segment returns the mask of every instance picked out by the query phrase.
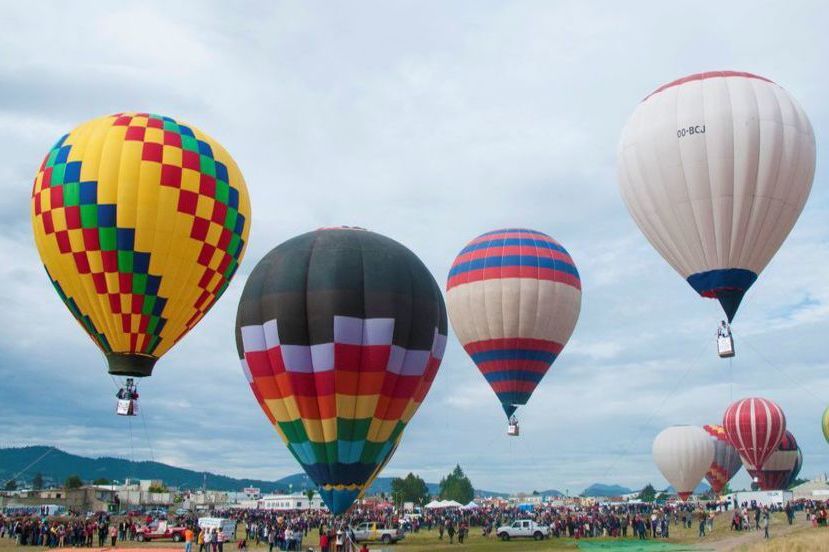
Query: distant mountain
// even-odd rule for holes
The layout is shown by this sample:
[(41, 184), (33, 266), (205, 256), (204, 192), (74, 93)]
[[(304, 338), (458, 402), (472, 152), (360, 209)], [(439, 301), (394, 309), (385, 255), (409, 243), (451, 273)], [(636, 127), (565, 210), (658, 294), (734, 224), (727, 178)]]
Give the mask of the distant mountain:
[[(46, 483), (61, 485), (69, 475), (78, 475), (87, 482), (102, 478), (112, 481), (123, 481), (127, 479), (159, 479), (169, 486), (193, 490), (201, 489), (205, 482), (208, 489), (224, 491), (240, 491), (246, 487), (259, 487), (263, 493), (298, 491), (317, 487), (305, 473), (292, 474), (275, 481), (234, 478), (209, 472), (200, 472), (151, 461), (133, 462), (129, 460), (109, 457), (89, 458), (68, 453), (53, 447), (33, 446), (20, 448), (0, 448), (0, 483), (17, 476), (18, 482), (30, 484), (35, 474), (41, 473)], [(367, 494), (390, 494), (392, 477), (378, 477), (369, 489)], [(476, 489), (475, 496), (508, 496), (508, 494)], [(439, 493), (439, 484), (427, 483), (428, 491), (434, 495)]]
[[(264, 492), (272, 492), (289, 486), (284, 481), (290, 482), (306, 476), (301, 475), (291, 476), (278, 481), (267, 481), (252, 479), (238, 479), (208, 472), (201, 472), (180, 468), (157, 462), (145, 461), (137, 462), (113, 457), (89, 458), (70, 454), (53, 447), (33, 446), (29, 447), (0, 449), (0, 480), (4, 481), (22, 472), (18, 479), (29, 483), (36, 473), (41, 473), (45, 480), (60, 485), (68, 476), (77, 474), (85, 481), (92, 481), (99, 478), (121, 481), (128, 479), (161, 479), (166, 485), (186, 489), (200, 489), (206, 481), (207, 488), (224, 491), (239, 491), (246, 487), (259, 487)], [(294, 490), (301, 490), (304, 486), (299, 484)]]
[[(703, 481), (694, 489), (693, 493), (697, 495), (704, 494), (710, 491), (711, 487), (704, 481)], [(668, 486), (663, 492), (667, 494), (674, 494), (677, 492), (673, 486)]]
[(545, 496), (549, 496), (560, 497), (564, 496), (564, 494), (557, 490), (553, 489), (550, 490), (538, 491), (538, 495)]
[(619, 496), (635, 492), (627, 487), (611, 484), (595, 483), (585, 489), (581, 494), (581, 496), (592, 497), (600, 497)]

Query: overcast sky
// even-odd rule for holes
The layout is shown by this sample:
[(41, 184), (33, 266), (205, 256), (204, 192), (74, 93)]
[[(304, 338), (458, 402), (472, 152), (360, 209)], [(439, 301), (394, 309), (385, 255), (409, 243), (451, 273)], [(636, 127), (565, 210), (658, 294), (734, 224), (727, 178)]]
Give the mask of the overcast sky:
[[(577, 493), (593, 482), (667, 485), (649, 457), (653, 437), (667, 425), (718, 423), (730, 400), (757, 393), (779, 402), (804, 453), (804, 476), (829, 471), (829, 449), (820, 432), (819, 417), (829, 401), (829, 195), (823, 145), (829, 138), (827, 57), (829, 13), (824, 2), (532, 2), (144, 2), (2, 2), (0, 40), (0, 445), (51, 444), (77, 454), (145, 458), (229, 475), (274, 479), (300, 471), (252, 397), (236, 356), (233, 328), (238, 297), (250, 271), (266, 252), (291, 236), (326, 225), (358, 225), (399, 240), (422, 258), (443, 288), (451, 261), (467, 241), (486, 230), (520, 225), (549, 233), (567, 247), (582, 274), (584, 304), (574, 336), (521, 413), (522, 437), (507, 438), (503, 413), (494, 394), (452, 335), (434, 387), (411, 423), (384, 476), (414, 471), (435, 482), (459, 462), (478, 488), (512, 491), (555, 488)], [(202, 128), (229, 149), (245, 176), (252, 200), (253, 224), (247, 255), (229, 290), (199, 326), (158, 363), (154, 377), (141, 382), (143, 418), (132, 420), (133, 448), (127, 419), (114, 416), (114, 387), (103, 358), (54, 293), (34, 248), (29, 217), (32, 180), (45, 153), (60, 136), (88, 118), (120, 111), (147, 111), (169, 115)], [(625, 210), (615, 178), (616, 146), (625, 121), (640, 100), (659, 85), (693, 72), (722, 69), (752, 71), (778, 82), (798, 99), (811, 119), (819, 147), (813, 192), (795, 229), (744, 300), (735, 325), (738, 353), (733, 365), (733, 390), (728, 363), (715, 356), (713, 334), (721, 312), (716, 302), (699, 298), (647, 243)]]

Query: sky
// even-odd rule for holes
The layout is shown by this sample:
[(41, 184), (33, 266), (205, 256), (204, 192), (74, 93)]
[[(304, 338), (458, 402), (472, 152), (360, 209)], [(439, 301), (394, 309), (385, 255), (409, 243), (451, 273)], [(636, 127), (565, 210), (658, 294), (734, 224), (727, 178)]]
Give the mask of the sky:
[[(438, 377), (383, 475), (414, 473), (436, 482), (459, 462), (477, 488), (500, 491), (562, 490), (575, 494), (594, 482), (667, 486), (650, 457), (652, 439), (667, 425), (718, 423), (731, 399), (758, 394), (779, 402), (804, 453), (803, 476), (829, 472), (829, 448), (820, 431), (820, 415), (829, 403), (829, 277), (829, 195), (823, 145), (829, 138), (826, 60), (829, 14), (822, 2), (457, 2), (76, 2), (3, 2), (0, 39), (0, 446), (53, 445), (77, 454), (157, 460), (197, 470), (270, 480), (301, 471), (257, 405), (240, 368), (234, 341), (235, 311), (247, 276), (264, 253), (293, 236), (322, 226), (357, 225), (391, 237), (415, 251), (443, 287), (452, 260), (465, 243), (482, 232), (508, 226), (532, 227), (553, 236), (567, 248), (581, 272), (583, 309), (572, 339), (520, 414), (522, 437), (509, 439), (499, 402), (452, 334)], [(133, 420), (114, 416), (114, 386), (102, 356), (53, 292), (34, 246), (29, 215), (32, 180), (44, 155), (58, 138), (86, 119), (122, 111), (158, 112), (198, 126), (227, 147), (244, 173), (252, 201), (252, 229), (246, 256), (230, 288), (204, 320), (157, 364), (153, 377), (140, 383), (142, 416)], [(754, 72), (775, 80), (795, 96), (811, 119), (818, 146), (817, 171), (811, 196), (794, 230), (746, 297), (734, 326), (738, 355), (731, 364), (716, 357), (713, 334), (721, 315), (716, 302), (699, 298), (650, 246), (631, 219), (621, 199), (616, 179), (616, 149), (623, 125), (639, 101), (659, 85), (691, 73), (726, 69)], [(734, 486), (749, 483), (743, 471)]]

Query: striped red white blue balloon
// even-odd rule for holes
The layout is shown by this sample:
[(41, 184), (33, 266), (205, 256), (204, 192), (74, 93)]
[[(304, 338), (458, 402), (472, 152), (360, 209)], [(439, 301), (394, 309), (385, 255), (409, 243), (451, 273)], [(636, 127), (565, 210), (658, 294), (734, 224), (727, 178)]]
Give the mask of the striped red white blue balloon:
[(455, 259), (449, 274), (447, 286), (447, 306), (453, 328), (463, 346), (495, 392), (509, 418), (519, 405), (524, 405), (570, 338), (579, 316), (581, 301), (581, 282), (574, 262), (563, 246), (546, 234), (534, 230), (511, 228), (486, 233), (470, 241)]

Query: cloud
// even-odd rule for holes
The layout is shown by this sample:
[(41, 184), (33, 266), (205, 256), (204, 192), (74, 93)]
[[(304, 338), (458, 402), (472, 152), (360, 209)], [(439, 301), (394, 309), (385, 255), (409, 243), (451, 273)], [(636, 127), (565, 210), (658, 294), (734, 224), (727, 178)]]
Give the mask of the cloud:
[(71, 5), (7, 6), (0, 27), (0, 259), (0, 423), (9, 442), (41, 442), (82, 454), (127, 456), (129, 427), (112, 413), (114, 388), (99, 354), (52, 291), (32, 243), (28, 219), (32, 176), (54, 140), (83, 120), (114, 111), (137, 109), (169, 114), (197, 125), (224, 144), (242, 167), (253, 201), (253, 229), (246, 259), (227, 293), (200, 325), (159, 362), (156, 375), (141, 384), (144, 421), (133, 434), (135, 455), (230, 475), (276, 479), (298, 469), (252, 397), (238, 364), (233, 337), (234, 311), (245, 279), (263, 253), (291, 236), (321, 226), (352, 223), (389, 235), (416, 251), (442, 285), (455, 255), (469, 239), (491, 228), (518, 225), (541, 229), (562, 241), (578, 264), (584, 284), (583, 309), (574, 337), (521, 413), (522, 438), (506, 438), (503, 411), (481, 376), (452, 335), (441, 371), (385, 474), (414, 471), (435, 482), (459, 461), (477, 486), (496, 490), (568, 489), (573, 493), (598, 480), (628, 485), (665, 484), (649, 457), (652, 438), (668, 424), (717, 422), (730, 399), (757, 393), (780, 401), (804, 451), (806, 476), (829, 470), (829, 457), (817, 421), (828, 400), (824, 338), (829, 327), (829, 196), (826, 169), (819, 163), (812, 195), (798, 225), (745, 300), (735, 327), (738, 355), (733, 365), (714, 357), (713, 329), (721, 316), (716, 302), (701, 300), (650, 247), (631, 220), (616, 190), (615, 157), (620, 130), (639, 99), (662, 83), (698, 70), (735, 68), (770, 76), (794, 93), (810, 115), (820, 145), (827, 137), (826, 76), (819, 72), (828, 44), (824, 6), (818, 1), (791, 7), (738, 2), (714, 7), (689, 2), (654, 4), (519, 3), (372, 3), (321, 8), (312, 4), (233, 5), (158, 2), (109, 6), (78, 2)]

